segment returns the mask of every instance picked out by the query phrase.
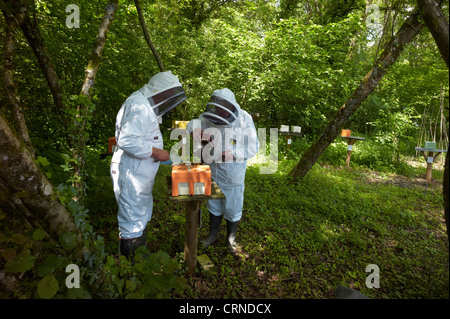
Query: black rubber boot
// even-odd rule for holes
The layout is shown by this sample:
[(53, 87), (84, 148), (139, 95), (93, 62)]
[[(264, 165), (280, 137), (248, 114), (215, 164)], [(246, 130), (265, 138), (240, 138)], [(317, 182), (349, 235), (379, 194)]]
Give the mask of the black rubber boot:
[(140, 237), (129, 239), (124, 239), (120, 238), (119, 245), (119, 249), (120, 255), (122, 255), (133, 260), (134, 258), (135, 252), (138, 247), (146, 245), (146, 239), (147, 229), (145, 229), (143, 233)]
[(229, 249), (230, 253), (235, 254), (237, 250), (236, 236), (238, 227), (239, 221), (235, 222), (231, 222), (227, 220), (227, 248)]
[(216, 216), (210, 213), (209, 212), (210, 219), (210, 223), (209, 234), (208, 236), (203, 242), (204, 247), (207, 247), (211, 245), (217, 241), (220, 227), (222, 220), (223, 216)]

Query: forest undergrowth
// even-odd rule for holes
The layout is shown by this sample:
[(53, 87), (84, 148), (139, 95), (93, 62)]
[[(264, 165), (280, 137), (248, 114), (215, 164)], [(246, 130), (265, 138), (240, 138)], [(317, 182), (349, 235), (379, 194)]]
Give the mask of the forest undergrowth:
[[(223, 222), (218, 243), (205, 249), (200, 242), (208, 234), (209, 220), (206, 205), (202, 206), (202, 223), (199, 233), (199, 254), (206, 254), (215, 265), (213, 272), (207, 272), (198, 267), (193, 276), (186, 276), (187, 284), (185, 291), (177, 298), (333, 298), (338, 284), (353, 288), (371, 298), (449, 298), (449, 279), (448, 245), (443, 210), (442, 185), (443, 167), (435, 167), (432, 183), (425, 180), (425, 164), (418, 158), (412, 159), (408, 165), (410, 174), (413, 170), (417, 176), (411, 177), (393, 172), (377, 170), (358, 165), (357, 156), (350, 167), (322, 162), (314, 166), (310, 173), (299, 183), (292, 183), (285, 177), (296, 162), (289, 150), (284, 159), (279, 160), (277, 173), (267, 175), (260, 174), (258, 165), (250, 165), (247, 171), (243, 217), (238, 232), (239, 253), (235, 256), (229, 254), (225, 245), (226, 228)], [(183, 205), (169, 202), (166, 177), (170, 174), (170, 166), (161, 165), (154, 188), (154, 214), (148, 226), (147, 245), (150, 252), (163, 251), (181, 260), (184, 247), (185, 214)], [(107, 239), (107, 251), (111, 254), (118, 254), (114, 196), (103, 188), (97, 197), (110, 203), (110, 212), (92, 212), (91, 221)], [(378, 265), (380, 274), (379, 288), (368, 288), (365, 281), (371, 273), (366, 271), (367, 265)]]

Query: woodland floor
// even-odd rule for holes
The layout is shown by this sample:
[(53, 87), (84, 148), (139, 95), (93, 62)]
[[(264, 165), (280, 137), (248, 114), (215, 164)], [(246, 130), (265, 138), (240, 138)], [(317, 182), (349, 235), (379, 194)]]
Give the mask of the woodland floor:
[[(423, 172), (412, 178), (400, 175), (383, 173), (361, 167), (332, 166), (327, 164), (317, 165), (300, 184), (293, 185), (286, 181), (284, 174), (295, 162), (284, 161), (279, 168), (279, 174), (261, 175), (254, 166), (247, 170), (244, 210), (237, 238), (240, 252), (235, 256), (230, 255), (225, 246), (225, 223), (223, 223), (218, 243), (205, 249), (200, 241), (207, 236), (209, 224), (208, 212), (203, 204), (203, 221), (199, 232), (199, 254), (206, 254), (215, 265), (214, 272), (205, 272), (198, 267), (193, 276), (185, 276), (189, 285), (184, 293), (176, 298), (251, 298), (328, 299), (333, 297), (338, 284), (353, 288), (372, 298), (404, 299), (411, 298), (449, 298), (449, 279), (448, 242), (443, 214), (442, 178), (428, 183)], [(183, 205), (170, 203), (167, 199), (167, 189), (164, 180), (171, 167), (162, 167), (155, 185), (155, 209), (147, 239), (148, 248), (153, 251), (162, 250), (182, 260), (185, 218)], [(364, 284), (368, 275), (365, 271), (368, 264), (377, 264), (380, 269), (380, 289), (369, 288)], [(437, 167), (437, 176), (443, 176)]]

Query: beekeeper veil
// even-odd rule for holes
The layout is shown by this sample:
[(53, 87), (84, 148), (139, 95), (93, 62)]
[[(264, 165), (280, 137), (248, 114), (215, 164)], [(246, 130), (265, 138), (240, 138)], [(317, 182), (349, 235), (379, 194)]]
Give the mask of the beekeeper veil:
[(201, 115), (213, 123), (217, 125), (221, 125), (232, 126), (236, 123), (239, 116), (240, 105), (236, 102), (234, 93), (230, 90), (226, 88), (223, 89), (215, 90), (212, 95), (210, 102), (207, 103), (207, 110)]
[(162, 116), (166, 114), (173, 109), (187, 98), (181, 84), (176, 76), (170, 71), (166, 71), (158, 73), (151, 78), (148, 83), (139, 90), (148, 100), (155, 113), (159, 120), (161, 120)]

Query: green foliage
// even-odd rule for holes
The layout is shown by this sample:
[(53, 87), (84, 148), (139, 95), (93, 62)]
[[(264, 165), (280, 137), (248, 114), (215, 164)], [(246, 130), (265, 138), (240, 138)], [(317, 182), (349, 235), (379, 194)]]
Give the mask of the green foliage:
[[(74, 233), (62, 233), (58, 242), (51, 241), (42, 227), (27, 227), (16, 212), (0, 211), (0, 266), (8, 275), (21, 276), (21, 287), (7, 296), (17, 298), (168, 298), (172, 297), (269, 298), (330, 298), (337, 283), (351, 286), (374, 298), (448, 298), (448, 251), (441, 219), (442, 197), (437, 185), (416, 185), (410, 179), (424, 173), (424, 168), (410, 166), (407, 161), (413, 153), (418, 131), (416, 126), (426, 107), (438, 109), (440, 85), (448, 94), (448, 72), (429, 32), (422, 32), (384, 77), (376, 91), (363, 104), (347, 125), (357, 135), (366, 137), (366, 141), (355, 143), (350, 169), (343, 168), (346, 151), (346, 141), (338, 139), (328, 147), (318, 163), (301, 183), (291, 185), (286, 175), (372, 66), (378, 46), (364, 22), (364, 1), (283, 1), (195, 1), (155, 0), (141, 3), (149, 32), (166, 68), (180, 77), (189, 99), (165, 117), (162, 127), (166, 149), (171, 146), (166, 129), (173, 120), (189, 120), (203, 112), (213, 90), (225, 87), (232, 89), (243, 109), (260, 116), (256, 121), (257, 127), (277, 127), (281, 124), (300, 125), (306, 136), (294, 139), (290, 147), (280, 138), (278, 172), (272, 175), (259, 175), (257, 166), (249, 168), (245, 194), (245, 211), (238, 237), (243, 252), (235, 259), (220, 244), (200, 251), (208, 254), (219, 270), (216, 275), (197, 274), (196, 278), (184, 279), (179, 252), (183, 249), (185, 219), (182, 206), (168, 202), (165, 175), (170, 174), (170, 167), (161, 167), (154, 187), (155, 207), (148, 240), (150, 255), (142, 248), (135, 263), (117, 257), (117, 209), (109, 175), (109, 159), (99, 161), (99, 155), (107, 150), (107, 137), (113, 136), (117, 111), (130, 93), (140, 88), (158, 69), (141, 31), (133, 1), (121, 1), (108, 38), (90, 102), (79, 94), (86, 66), (104, 9), (105, 2), (78, 0), (81, 11), (80, 29), (67, 29), (65, 7), (73, 1), (37, 1), (35, 15), (50, 59), (55, 67), (64, 91), (65, 112), (57, 113), (40, 67), (22, 33), (16, 31), (15, 56), (15, 80), (36, 155), (36, 162), (55, 187), (58, 198), (69, 210), (81, 231), (86, 250), (81, 259), (73, 256)], [(376, 262), (382, 270), (383, 288), (369, 291), (364, 285), (365, 265)], [(80, 265), (82, 288), (67, 289), (65, 267), (72, 263)], [(73, 169), (81, 166), (87, 195), (81, 202), (73, 185), (81, 180)], [(404, 10), (397, 10), (387, 29), (385, 43), (403, 20)], [(1, 113), (12, 119), (5, 93), (0, 91)], [(82, 163), (72, 155), (74, 147), (84, 152), (86, 162)], [(200, 237), (206, 236), (208, 222), (205, 217)], [(398, 9), (416, 2), (393, 2)], [(76, 133), (81, 124), (86, 125), (82, 136)], [(78, 106), (87, 110), (76, 118)], [(0, 46), (4, 44), (4, 32), (0, 32)], [(442, 171), (436, 170), (437, 179), (442, 180)], [(404, 182), (395, 174), (403, 174)]]
[(180, 268), (180, 261), (175, 259), (171, 259), (168, 254), (160, 251), (151, 255), (145, 247), (140, 247), (136, 252), (135, 263), (132, 267), (131, 262), (121, 256), (119, 267), (117, 267), (115, 261), (109, 256), (107, 261), (106, 266), (112, 272), (109, 276), (108, 287), (115, 287), (112, 297), (130, 299), (149, 299), (147, 298), (157, 299), (170, 298), (172, 295), (172, 290), (180, 295), (183, 292), (186, 285), (186, 281), (183, 277), (177, 276), (174, 272)]
[(64, 257), (60, 257), (55, 255), (50, 255), (46, 257), (46, 258), (38, 267), (38, 271), (37, 273), (39, 277), (44, 277), (49, 275), (53, 273), (58, 270), (60, 270), (68, 264), (68, 259)]
[(49, 274), (48, 274), (39, 282), (37, 290), (39, 296), (43, 299), (50, 299), (57, 293), (59, 286), (58, 282), (53, 275)]
[[(105, 253), (105, 240), (93, 232), (89, 222), (83, 219), (87, 216), (76, 215), (76, 209), (84, 209), (80, 206), (72, 205), (71, 210), (78, 225), (82, 230), (86, 249), (81, 259), (73, 257), (72, 251), (76, 243), (75, 234), (69, 232), (61, 234), (59, 242), (62, 248), (57, 248), (54, 243), (45, 244), (46, 233), (41, 229), (31, 230), (24, 234), (16, 233), (11, 235), (10, 231), (0, 228), (0, 241), (2, 245), (0, 252), (0, 264), (6, 273), (17, 274), (29, 273), (25, 281), (10, 297), (41, 298), (46, 299), (59, 298), (170, 298), (174, 294), (182, 294), (186, 285), (186, 281), (179, 273), (182, 267), (180, 258), (171, 258), (167, 253), (159, 252), (150, 255), (144, 246), (137, 251), (134, 264), (122, 256), (118, 262), (109, 254)], [(67, 288), (65, 281), (68, 275), (65, 269), (68, 264), (79, 265), (81, 288)], [(26, 285), (32, 286), (27, 291)], [(90, 227), (81, 227), (86, 224)]]
[[(253, 1), (221, 3), (214, 1), (154, 1), (141, 4), (150, 34), (167, 70), (171, 70), (181, 79), (188, 96), (187, 101), (173, 111), (164, 119), (163, 128), (170, 126), (172, 120), (188, 120), (200, 114), (214, 89), (228, 87), (234, 91), (241, 106), (252, 114), (260, 113), (257, 125), (263, 127), (277, 127), (281, 124), (301, 125), (308, 138), (314, 138), (349, 96), (364, 75), (370, 70), (378, 44), (370, 42), (365, 24), (363, 1), (324, 1), (313, 6), (297, 1)], [(72, 153), (67, 142), (67, 138), (85, 142), (86, 146), (96, 150), (106, 148), (107, 138), (114, 135), (115, 117), (120, 106), (130, 93), (140, 88), (157, 70), (156, 63), (143, 38), (133, 1), (121, 2), (108, 38), (95, 84), (94, 100), (80, 120), (87, 122), (84, 136), (70, 136), (76, 131), (65, 125), (76, 125), (76, 107), (86, 102), (79, 95), (83, 73), (102, 14), (104, 3), (84, 1), (78, 4), (82, 9), (82, 17), (79, 30), (65, 27), (66, 7), (71, 1), (38, 2), (36, 9), (39, 24), (50, 58), (55, 65), (65, 92), (66, 114), (55, 114), (54, 108), (49, 105), (50, 97), (38, 64), (22, 41), (17, 44), (17, 66), (27, 77), (17, 77), (21, 98), (26, 106), (25, 112), (33, 143), (39, 156), (45, 156), (49, 162), (48, 173), (55, 185), (66, 181), (79, 182), (70, 168), (84, 164), (61, 156)], [(410, 139), (418, 139), (414, 130), (392, 132), (387, 124), (401, 119), (398, 115), (407, 114), (407, 121), (414, 122), (428, 104), (438, 105), (436, 95), (442, 82), (447, 88), (448, 73), (430, 34), (423, 31), (417, 38), (414, 45), (408, 48), (382, 81), (379, 88), (358, 111), (348, 124), (356, 131), (378, 136), (389, 134), (398, 139), (398, 148), (402, 147), (404, 136)], [(395, 3), (399, 11), (394, 29), (401, 23), (404, 13), (400, 10), (405, 4)], [(83, 176), (90, 174), (90, 168), (84, 167)]]
[(274, 111), (271, 115), (278, 120), (272, 124), (282, 124), (299, 125), (309, 134), (315, 134), (327, 123), (327, 119), (336, 111), (338, 106), (347, 98), (355, 83), (355, 78), (345, 70), (351, 69), (351, 62), (347, 56), (352, 35), (364, 26), (357, 15), (352, 15), (338, 23), (332, 23), (324, 26), (312, 24), (306, 25), (294, 19), (280, 21), (274, 31), (268, 33), (265, 42), (265, 48), (269, 56), (264, 77), (266, 91), (264, 95), (265, 101), (272, 105)]
[[(439, 110), (439, 98), (440, 86), (443, 85), (444, 91), (448, 93), (448, 70), (433, 42), (431, 35), (427, 32), (422, 32), (414, 39), (414, 45), (408, 46), (380, 83), (376, 92), (366, 100), (353, 117), (349, 126), (358, 131), (379, 136), (389, 134), (399, 140), (400, 144), (406, 139), (413, 139), (417, 142), (419, 138), (419, 129), (410, 126), (410, 124), (420, 124), (420, 119), (423, 115), (425, 108), (431, 109), (434, 114)], [(443, 103), (449, 104), (447, 97)]]
[(61, 233), (59, 240), (61, 244), (64, 249), (69, 251), (75, 248), (77, 242), (76, 239), (76, 234), (75, 234), (71, 232)]
[[(283, 171), (289, 172), (296, 161), (282, 161), (279, 166), (279, 173), (268, 176), (259, 175), (257, 167), (247, 170), (244, 214), (238, 235), (241, 251), (238, 258), (228, 258), (223, 240), (213, 247), (200, 251), (208, 254), (219, 267), (219, 272), (213, 281), (204, 277), (195, 281), (199, 287), (209, 281), (207, 293), (228, 298), (246, 298), (250, 296), (261, 298), (332, 298), (337, 284), (353, 287), (372, 298), (446, 298), (448, 294), (448, 263), (446, 259), (448, 255), (444, 224), (433, 216), (441, 214), (442, 197), (439, 188), (430, 189), (427, 185), (420, 186), (391, 184), (392, 178), (384, 178), (377, 172), (362, 168), (344, 169), (328, 166), (315, 166), (300, 184), (292, 184), (285, 180)], [(381, 267), (381, 289), (368, 289), (365, 285), (365, 267), (373, 262)], [(192, 297), (201, 298), (204, 294), (191, 290)], [(208, 225), (201, 231), (206, 237)], [(440, 277), (428, 276), (430, 272)], [(424, 199), (424, 189), (428, 190)], [(234, 291), (230, 296), (226, 291)], [(429, 258), (438, 258), (434, 262)]]
[[(2, 294), (2, 297), (57, 299), (66, 298), (72, 299), (81, 298), (169, 298), (183, 293), (187, 282), (182, 276), (181, 261), (179, 257), (171, 258), (167, 253), (159, 252), (150, 255), (144, 246), (137, 253), (136, 260), (134, 264), (123, 257), (119, 260), (114, 259), (114, 255), (117, 249), (111, 250), (111, 246), (117, 245), (117, 232), (111, 231), (114, 235), (109, 238), (107, 244), (103, 237), (96, 232), (102, 229), (92, 228), (91, 219), (98, 225), (98, 219), (109, 219), (101, 213), (104, 207), (102, 203), (90, 206), (96, 213), (90, 213), (89, 209), (75, 199), (77, 193), (73, 186), (62, 183), (55, 188), (59, 200), (68, 208), (83, 237), (85, 248), (82, 258), (73, 257), (73, 249), (76, 244), (76, 235), (71, 232), (60, 233), (59, 242), (47, 242), (48, 236), (42, 228), (30, 229), (14, 233), (7, 225), (13, 225), (16, 219), (11, 219), (8, 224), (0, 225), (0, 267), (7, 273), (15, 275), (28, 274), (22, 284), (13, 294), (7, 295)], [(80, 269), (80, 288), (67, 288), (65, 281), (68, 275), (65, 269), (68, 264), (78, 265)], [(95, 151), (95, 158), (99, 170), (106, 170), (110, 165), (105, 162), (98, 162), (99, 153)], [(47, 160), (42, 157), (36, 161), (44, 167), (50, 166)], [(107, 223), (110, 228), (116, 225), (116, 216), (112, 214), (114, 221), (109, 220)], [(102, 193), (110, 187), (110, 179), (107, 175), (108, 186), (102, 188)], [(98, 179), (94, 179), (90, 182), (97, 183)], [(110, 200), (115, 201), (112, 193)]]
[[(20, 273), (31, 269), (34, 265), (35, 257), (31, 255), (31, 253), (29, 249), (24, 248), (19, 254), (17, 254), (13, 251), (9, 250), (7, 253), (9, 256), (14, 255), (14, 259), (13, 257), (11, 261), (7, 260), (5, 264), (5, 271), (7, 272), (11, 272)], [(10, 256), (9, 259), (11, 258)]]

